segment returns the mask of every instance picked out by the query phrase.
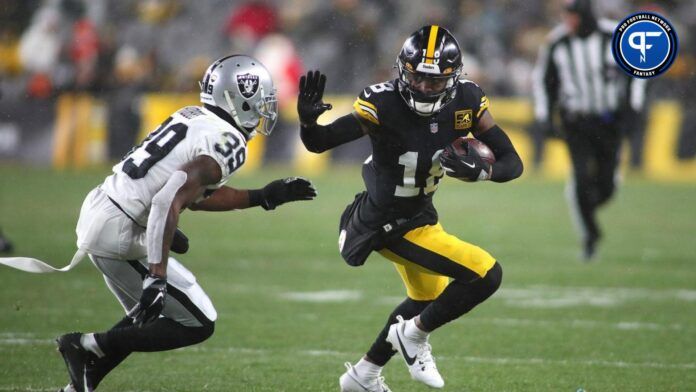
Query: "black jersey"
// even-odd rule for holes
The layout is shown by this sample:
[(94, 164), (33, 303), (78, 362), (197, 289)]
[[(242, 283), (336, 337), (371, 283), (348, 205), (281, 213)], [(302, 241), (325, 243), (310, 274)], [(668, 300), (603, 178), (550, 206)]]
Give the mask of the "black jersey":
[(479, 120), (488, 107), (488, 100), (481, 88), (473, 82), (466, 80), (459, 80), (454, 99), (439, 112), (431, 116), (420, 116), (409, 108), (398, 92), (397, 80), (372, 85), (364, 89), (355, 102), (354, 107), (356, 113), (371, 125), (370, 136), (372, 144), (372, 153), (363, 166), (363, 177), (367, 191), (374, 206), (383, 212), (389, 212), (390, 217), (409, 217), (431, 206), (432, 196), (437, 189), (439, 180), (443, 177), (443, 170), (440, 164), (439, 157), (444, 148), (458, 137), (466, 135), (477, 127)]

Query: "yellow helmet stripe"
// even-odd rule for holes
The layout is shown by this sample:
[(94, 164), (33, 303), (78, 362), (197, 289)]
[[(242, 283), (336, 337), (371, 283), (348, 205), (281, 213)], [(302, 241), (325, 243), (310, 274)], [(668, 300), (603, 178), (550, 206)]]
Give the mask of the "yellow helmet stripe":
[(436, 25), (432, 25), (430, 29), (426, 53), (426, 57), (425, 62), (431, 65), (434, 61), (434, 56), (435, 46), (439, 28), (440, 27)]

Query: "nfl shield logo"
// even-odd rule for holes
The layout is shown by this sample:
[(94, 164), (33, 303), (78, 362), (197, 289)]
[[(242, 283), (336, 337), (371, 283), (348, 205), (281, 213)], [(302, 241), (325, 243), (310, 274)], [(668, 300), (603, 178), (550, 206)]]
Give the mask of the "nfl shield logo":
[(238, 88), (243, 97), (248, 99), (255, 95), (258, 90), (259, 82), (259, 76), (247, 73), (242, 75), (237, 75)]
[(430, 132), (433, 133), (437, 133), (439, 129), (438, 128), (438, 123), (436, 122), (432, 123), (430, 123)]

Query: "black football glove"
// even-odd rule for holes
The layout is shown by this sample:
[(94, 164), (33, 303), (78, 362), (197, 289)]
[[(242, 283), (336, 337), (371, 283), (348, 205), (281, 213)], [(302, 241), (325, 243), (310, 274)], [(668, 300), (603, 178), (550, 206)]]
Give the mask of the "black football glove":
[(133, 324), (139, 328), (157, 319), (163, 310), (166, 297), (166, 279), (155, 276), (148, 275), (143, 282), (143, 290), (138, 304), (129, 312), (129, 316), (133, 319)]
[(307, 200), (311, 200), (318, 194), (310, 181), (300, 177), (288, 177), (288, 178), (276, 180), (268, 184), (261, 190), (263, 199), (261, 205), (266, 210), (273, 210), (278, 206), (290, 201)]
[(468, 155), (461, 157), (457, 156), (452, 145), (448, 145), (443, 151), (439, 158), (444, 171), (447, 175), (467, 182), (482, 181), (490, 179), (491, 171), (491, 164), (483, 160), (473, 148), (469, 149)]
[(322, 74), (318, 71), (309, 71), (306, 76), (301, 76), (299, 84), (299, 92), (297, 106), (298, 113), (301, 124), (305, 126), (310, 126), (316, 124), (317, 118), (325, 111), (332, 109), (332, 105), (324, 103), (322, 100), (326, 81), (326, 76)]

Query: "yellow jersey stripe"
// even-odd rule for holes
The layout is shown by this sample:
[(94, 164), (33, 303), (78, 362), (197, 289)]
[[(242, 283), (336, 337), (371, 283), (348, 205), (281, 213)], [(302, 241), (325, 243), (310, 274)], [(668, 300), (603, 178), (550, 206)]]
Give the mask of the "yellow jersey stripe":
[(431, 65), (434, 61), (434, 56), (435, 46), (439, 28), (440, 27), (436, 25), (432, 25), (430, 30), (427, 47), (426, 53), (426, 57), (425, 62)]
[(373, 104), (367, 101), (357, 98), (356, 102), (358, 102), (362, 105), (367, 107), (370, 108), (376, 112), (377, 110), (376, 106)]
[(377, 112), (375, 106), (368, 102), (362, 100), (358, 98), (354, 103), (353, 107), (356, 113), (361, 117), (368, 121), (378, 125), (380, 124), (377, 116)]
[(489, 108), (489, 101), (487, 97), (485, 96), (481, 98), (481, 101), (480, 108), (478, 111), (476, 115), (477, 118), (481, 118), (480, 117), (485, 110)]

